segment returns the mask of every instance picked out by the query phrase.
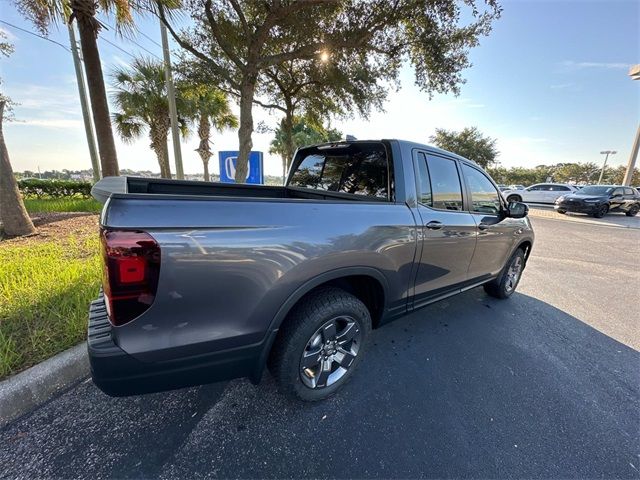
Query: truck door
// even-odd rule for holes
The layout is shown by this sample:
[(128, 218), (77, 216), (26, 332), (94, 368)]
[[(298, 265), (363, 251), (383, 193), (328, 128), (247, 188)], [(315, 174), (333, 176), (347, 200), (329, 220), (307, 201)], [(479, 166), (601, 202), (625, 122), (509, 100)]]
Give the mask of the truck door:
[(497, 274), (504, 266), (514, 245), (523, 230), (522, 221), (504, 217), (504, 207), (497, 189), (484, 172), (470, 165), (462, 164), (462, 170), (467, 188), (470, 209), (478, 228), (476, 248), (469, 269), (469, 280), (479, 280), (484, 277)]
[(422, 249), (416, 274), (414, 306), (419, 306), (462, 285), (467, 279), (467, 271), (476, 245), (476, 224), (471, 214), (464, 211), (463, 204), (462, 184), (456, 160), (416, 151), (414, 159), (417, 181), (419, 218), (422, 223)]

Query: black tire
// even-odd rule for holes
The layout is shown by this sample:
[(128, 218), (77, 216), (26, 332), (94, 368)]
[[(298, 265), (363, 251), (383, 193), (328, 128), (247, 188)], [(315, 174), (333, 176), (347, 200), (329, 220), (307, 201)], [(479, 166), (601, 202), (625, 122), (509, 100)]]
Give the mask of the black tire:
[(609, 206), (606, 204), (599, 206), (595, 212), (594, 211), (593, 216), (596, 218), (602, 218), (607, 214), (609, 210)]
[(507, 202), (511, 203), (512, 202), (522, 202), (522, 200), (521, 196), (517, 195), (509, 195), (507, 198)]
[[(298, 303), (289, 314), (281, 327), (268, 361), (269, 369), (285, 394), (307, 401), (316, 401), (324, 399), (336, 392), (351, 376), (363, 357), (371, 330), (371, 316), (366, 306), (359, 299), (339, 288), (327, 287), (312, 293)], [(312, 353), (309, 349), (312, 340), (321, 334), (321, 344), (313, 348), (319, 348), (319, 358), (325, 358), (325, 331), (318, 332), (328, 323), (335, 321), (337, 325), (343, 318), (348, 324), (352, 319), (357, 330), (349, 330), (359, 336), (356, 355), (351, 355), (356, 344), (354, 339), (349, 349), (351, 357), (344, 373), (333, 383), (329, 383), (329, 376), (325, 381), (325, 385), (310, 386), (314, 377), (302, 378), (308, 372), (313, 372), (308, 368), (303, 369), (303, 354), (308, 359)], [(328, 360), (321, 360), (318, 364), (316, 383), (321, 380), (326, 364), (337, 371), (343, 367), (338, 361)], [(340, 341), (334, 343), (333, 355), (329, 359), (341, 354), (343, 361), (346, 356), (340, 353)]]
[(626, 217), (627, 216), (632, 217), (637, 215), (640, 210), (640, 205), (636, 204), (634, 206), (633, 204), (627, 212), (625, 212)]
[(560, 209), (556, 210), (558, 212), (556, 213), (562, 214), (566, 214), (566, 210)]
[[(503, 299), (509, 298), (515, 291), (520, 280), (525, 264), (524, 251), (519, 247), (510, 258), (503, 269), (500, 275), (495, 279), (488, 283), (484, 284), (485, 292), (489, 295), (496, 298)], [(512, 266), (513, 268), (519, 261), (519, 270), (515, 279), (510, 275)]]

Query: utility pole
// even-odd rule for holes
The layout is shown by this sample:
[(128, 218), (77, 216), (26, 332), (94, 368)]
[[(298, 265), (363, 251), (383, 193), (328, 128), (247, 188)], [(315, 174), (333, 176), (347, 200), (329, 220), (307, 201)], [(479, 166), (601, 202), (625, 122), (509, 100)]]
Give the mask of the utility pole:
[(628, 163), (623, 182), (623, 186), (630, 186), (631, 184), (635, 168), (636, 162), (640, 148), (640, 126), (639, 124), (636, 135), (630, 155)]
[(164, 63), (165, 79), (167, 90), (171, 123), (171, 127), (174, 155), (176, 167), (176, 177), (179, 179), (184, 179), (184, 175), (181, 151), (179, 126), (178, 124), (176, 103), (175, 90), (171, 70), (171, 65), (170, 52), (168, 42), (168, 37), (166, 27), (160, 18), (160, 25)]
[[(630, 186), (632, 181), (633, 176), (640, 146), (640, 124), (638, 127), (633, 145), (628, 162), (628, 163), (623, 182), (623, 186)], [(631, 67), (628, 74), (634, 80), (640, 80), (640, 64)]]
[(94, 134), (93, 122), (89, 111), (89, 107), (85, 87), (85, 82), (84, 75), (80, 59), (73, 25), (67, 24), (71, 49), (75, 70), (79, 93), (80, 101), (88, 147), (93, 171), (93, 178), (94, 182), (98, 182), (101, 177), (100, 167)]
[(618, 152), (616, 151), (606, 150), (608, 151), (601, 151), (600, 154), (602, 155), (606, 155), (598, 182), (598, 184), (601, 184), (609, 155), (614, 155)]

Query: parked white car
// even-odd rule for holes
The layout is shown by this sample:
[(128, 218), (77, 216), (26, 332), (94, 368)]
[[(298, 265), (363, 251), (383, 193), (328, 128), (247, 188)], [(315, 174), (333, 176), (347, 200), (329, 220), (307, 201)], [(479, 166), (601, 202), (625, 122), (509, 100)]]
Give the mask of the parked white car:
[(576, 187), (568, 184), (550, 183), (535, 184), (522, 190), (506, 190), (502, 192), (503, 196), (510, 202), (540, 203), (549, 204), (554, 204), (557, 198), (563, 195), (569, 194), (578, 191)]

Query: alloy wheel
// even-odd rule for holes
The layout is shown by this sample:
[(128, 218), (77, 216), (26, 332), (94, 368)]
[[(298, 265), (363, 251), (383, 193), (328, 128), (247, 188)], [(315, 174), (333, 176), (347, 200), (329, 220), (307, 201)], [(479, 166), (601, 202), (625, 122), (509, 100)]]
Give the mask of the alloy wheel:
[(510, 265), (507, 271), (507, 276), (505, 284), (505, 289), (508, 293), (512, 292), (515, 288), (522, 272), (523, 261), (522, 256), (516, 256), (513, 261)]
[(330, 320), (317, 329), (307, 342), (300, 361), (300, 377), (306, 386), (313, 389), (327, 387), (334, 384), (344, 376), (353, 364), (360, 349), (362, 335), (359, 325), (352, 317), (340, 316)]

